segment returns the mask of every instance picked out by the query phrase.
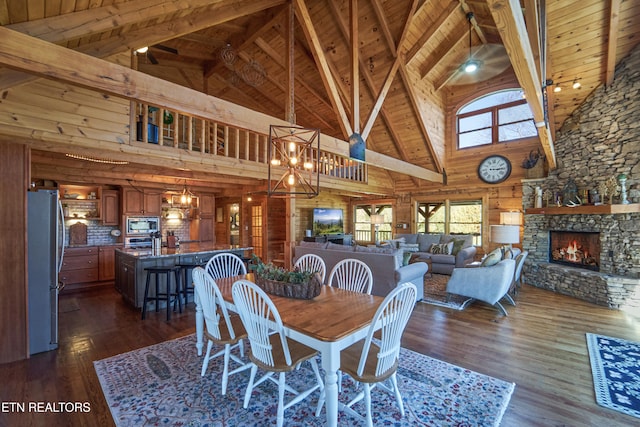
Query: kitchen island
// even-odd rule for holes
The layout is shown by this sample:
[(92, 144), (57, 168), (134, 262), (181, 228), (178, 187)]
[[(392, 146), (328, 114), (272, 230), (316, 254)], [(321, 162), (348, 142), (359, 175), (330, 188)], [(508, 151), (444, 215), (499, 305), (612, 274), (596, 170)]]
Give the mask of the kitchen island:
[(115, 285), (116, 290), (121, 293), (124, 300), (136, 308), (142, 307), (146, 277), (145, 268), (156, 266), (173, 266), (177, 264), (204, 264), (214, 255), (218, 253), (233, 253), (241, 257), (248, 256), (253, 248), (234, 245), (221, 245), (206, 243), (182, 243), (179, 247), (173, 248), (162, 247), (160, 253), (154, 254), (150, 248), (118, 248), (115, 252), (115, 266), (116, 270)]

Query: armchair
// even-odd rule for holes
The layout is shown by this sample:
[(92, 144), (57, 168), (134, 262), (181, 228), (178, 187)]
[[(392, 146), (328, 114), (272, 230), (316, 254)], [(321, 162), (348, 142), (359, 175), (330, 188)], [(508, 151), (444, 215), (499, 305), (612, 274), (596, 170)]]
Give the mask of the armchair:
[(513, 282), (516, 263), (513, 259), (504, 259), (495, 265), (488, 267), (466, 268), (454, 268), (450, 279), (447, 284), (446, 291), (450, 294), (455, 294), (467, 297), (473, 300), (480, 300), (496, 307), (506, 316), (507, 312), (501, 304), (500, 300), (506, 297), (510, 304), (515, 305), (515, 303), (508, 293)]

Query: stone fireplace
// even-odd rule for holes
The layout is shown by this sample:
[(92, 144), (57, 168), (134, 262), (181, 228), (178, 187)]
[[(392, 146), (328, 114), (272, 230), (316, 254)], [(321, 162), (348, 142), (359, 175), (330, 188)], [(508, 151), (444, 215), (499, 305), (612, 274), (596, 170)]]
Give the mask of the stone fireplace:
[[(522, 247), (530, 252), (523, 273), (525, 283), (612, 308), (636, 307), (640, 309), (640, 212), (615, 213), (616, 206), (609, 207), (613, 212), (608, 214), (590, 213), (592, 206), (585, 206), (577, 208), (528, 209), (525, 213), (525, 229)], [(572, 246), (571, 254), (565, 252), (561, 260), (554, 260), (552, 256), (561, 254), (561, 247)], [(629, 208), (640, 209), (639, 205), (634, 205)], [(553, 244), (552, 237), (557, 237)]]
[(595, 271), (599, 271), (601, 249), (600, 248), (600, 232), (578, 231), (549, 230), (549, 262), (581, 268)]
[[(626, 309), (640, 315), (640, 127), (637, 122), (640, 115), (640, 44), (617, 65), (613, 83), (596, 88), (555, 133), (554, 142), (556, 166), (545, 179), (522, 179), (524, 222), (522, 246), (529, 254), (523, 269), (524, 283), (613, 308)], [(614, 193), (613, 206), (607, 197), (607, 205), (561, 206), (534, 208), (536, 189), (544, 194), (561, 194), (569, 188), (568, 184), (572, 181), (581, 193), (602, 192), (609, 180), (617, 178), (625, 174), (629, 204), (623, 204), (620, 195)], [(581, 265), (551, 262), (552, 254), (557, 250), (559, 254), (563, 250), (550, 246), (551, 231), (595, 233), (599, 236), (599, 249), (588, 249), (598, 269), (584, 269)], [(571, 250), (575, 255), (577, 248), (572, 245)]]

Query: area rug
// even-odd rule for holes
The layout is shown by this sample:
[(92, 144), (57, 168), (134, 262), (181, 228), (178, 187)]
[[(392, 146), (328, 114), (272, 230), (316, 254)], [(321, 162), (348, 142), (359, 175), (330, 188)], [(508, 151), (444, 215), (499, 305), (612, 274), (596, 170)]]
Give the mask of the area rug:
[(448, 275), (434, 274), (429, 277), (425, 274), (424, 283), (424, 291), (423, 302), (430, 304), (449, 308), (457, 310), (463, 310), (471, 300), (470, 298), (452, 294), (449, 299), (447, 298), (446, 285), (451, 276)]
[[(196, 355), (195, 334), (93, 362), (114, 421), (118, 427), (133, 426), (252, 426), (276, 425), (277, 386), (268, 382), (263, 384), (253, 393), (248, 410), (242, 407), (248, 376), (248, 370), (230, 377), (226, 396), (221, 395), (220, 373), (222, 359), (218, 358), (211, 361), (205, 378), (200, 377), (202, 358)], [(405, 416), (400, 418), (394, 397), (376, 388), (372, 394), (374, 424), (401, 426), (498, 426), (510, 400), (515, 384), (481, 374), (428, 357), (402, 348), (397, 378), (405, 406)], [(318, 417), (313, 416), (319, 395), (315, 392), (305, 401), (285, 410), (286, 426), (321, 426), (325, 424), (325, 411)], [(305, 367), (287, 375), (287, 383), (301, 390), (305, 384), (315, 381), (312, 372)], [(356, 391), (354, 383), (345, 376), (339, 400), (347, 402)], [(358, 425), (358, 420), (340, 412), (339, 425)], [(359, 403), (355, 408), (364, 414), (364, 408)]]
[(602, 406), (619, 411), (628, 415), (640, 418), (640, 343), (633, 342), (622, 339), (587, 333), (586, 337), (594, 383), (597, 404)]

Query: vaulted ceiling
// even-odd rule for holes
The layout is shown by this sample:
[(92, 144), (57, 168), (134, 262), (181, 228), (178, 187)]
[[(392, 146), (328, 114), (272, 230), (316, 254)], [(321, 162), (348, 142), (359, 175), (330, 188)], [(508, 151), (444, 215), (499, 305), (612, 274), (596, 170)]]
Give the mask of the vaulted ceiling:
[[(0, 25), (104, 60), (131, 64), (140, 71), (282, 119), (294, 116), (295, 122), (346, 141), (354, 131), (365, 135), (368, 149), (441, 173), (446, 161), (445, 113), (448, 93), (482, 81), (515, 74), (530, 100), (544, 106), (539, 94), (546, 81), (564, 89), (560, 92), (547, 91), (548, 132), (541, 136), (541, 145), (549, 155), (553, 152), (553, 133), (596, 87), (612, 82), (615, 65), (637, 44), (640, 37), (640, 1), (634, 0), (519, 0), (293, 0), (181, 0), (0, 0)], [(0, 90), (25, 83), (35, 77), (21, 71), (0, 68)], [(460, 71), (470, 52), (469, 39), (472, 54), (482, 65), (472, 77)], [(296, 77), (292, 90), (286, 83), (291, 63)], [(293, 32), (294, 47), (290, 52), (287, 41), (290, 28)], [(149, 45), (147, 54), (134, 54), (136, 49)], [(392, 174), (392, 179), (407, 179), (400, 174)], [(580, 82), (580, 89), (572, 89), (573, 82)]]

